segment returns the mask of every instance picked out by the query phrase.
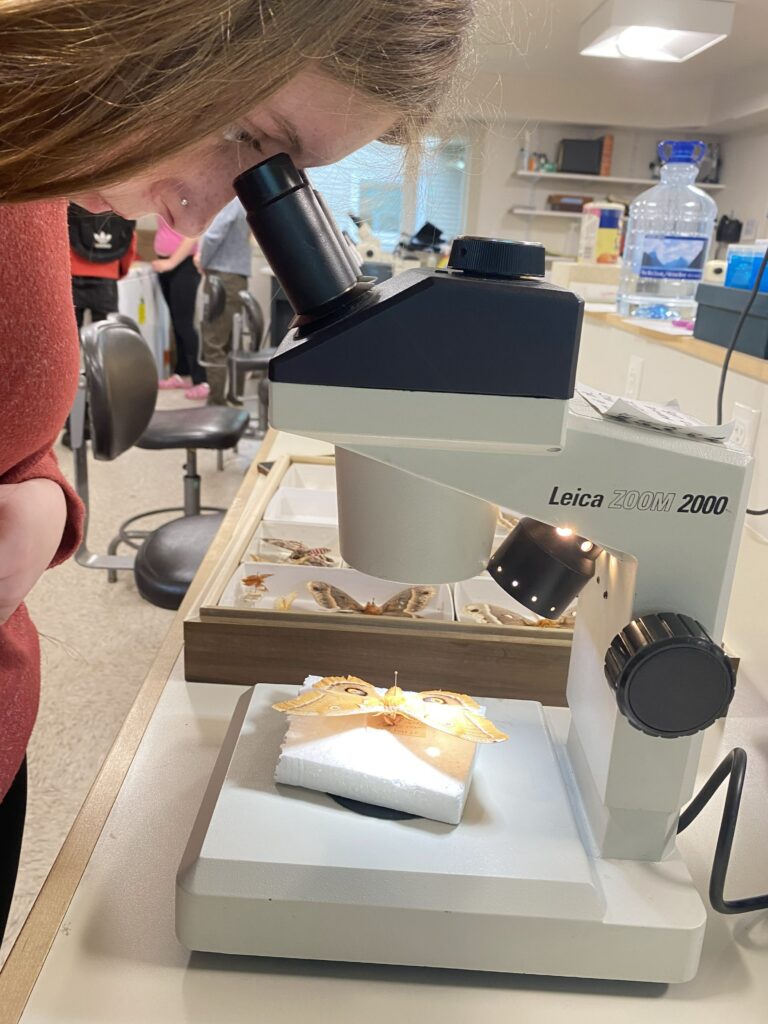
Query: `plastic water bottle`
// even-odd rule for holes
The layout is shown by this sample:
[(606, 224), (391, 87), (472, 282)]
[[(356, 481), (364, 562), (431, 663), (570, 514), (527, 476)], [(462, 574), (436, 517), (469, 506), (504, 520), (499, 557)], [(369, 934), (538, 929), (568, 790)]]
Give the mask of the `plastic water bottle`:
[(706, 151), (705, 142), (665, 141), (659, 143), (658, 152), (662, 161), (661, 182), (639, 195), (631, 204), (618, 293), (618, 311), (625, 316), (661, 320), (693, 319), (696, 311), (695, 293), (702, 276), (715, 225), (717, 207), (711, 197), (694, 185), (700, 162)]

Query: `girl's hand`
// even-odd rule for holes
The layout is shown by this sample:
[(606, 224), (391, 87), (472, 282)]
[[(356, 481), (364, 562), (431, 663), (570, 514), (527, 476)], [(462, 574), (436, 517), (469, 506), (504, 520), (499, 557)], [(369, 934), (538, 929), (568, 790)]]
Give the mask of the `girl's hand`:
[(59, 485), (52, 480), (41, 478), (14, 484), (0, 485), (0, 625), (4, 624), (21, 604), (54, 557), (59, 547), (66, 523), (67, 511), (64, 493)]
[(159, 273), (166, 272), (174, 269), (177, 264), (172, 257), (164, 257), (153, 260), (151, 265), (154, 270)]

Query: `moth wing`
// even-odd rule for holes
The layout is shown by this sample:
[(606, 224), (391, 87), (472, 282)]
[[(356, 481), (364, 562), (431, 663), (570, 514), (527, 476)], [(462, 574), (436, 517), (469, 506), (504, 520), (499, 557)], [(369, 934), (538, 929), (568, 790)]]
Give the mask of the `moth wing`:
[(461, 694), (450, 691), (436, 690), (418, 692), (415, 697), (428, 704), (440, 707), (449, 706), (461, 706), (471, 710), (477, 710), (480, 706), (474, 699), (465, 694)]
[(414, 615), (423, 610), (433, 598), (436, 592), (434, 587), (428, 586), (414, 586), (401, 591), (382, 605), (382, 615)]
[(488, 608), (490, 612), (500, 624), (507, 625), (534, 625), (533, 620), (503, 607), (495, 605), (489, 605)]
[(404, 710), (407, 715), (438, 731), (466, 740), (478, 743), (500, 742), (508, 738), (489, 719), (464, 707), (440, 705), (414, 701), (409, 703)]
[(363, 705), (374, 696), (380, 703), (380, 698), (374, 687), (367, 683), (354, 677), (347, 678), (339, 677), (326, 677), (315, 684), (312, 689), (290, 700), (273, 705), (274, 709), (285, 713), (297, 715), (341, 716), (370, 713), (372, 707)]
[(512, 611), (496, 605), (484, 603), (474, 603), (464, 606), (464, 612), (479, 622), (497, 625), (533, 625), (533, 622)]
[(350, 612), (362, 612), (363, 608), (357, 601), (344, 591), (333, 585), (323, 581), (309, 581), (306, 586), (308, 590), (318, 604), (322, 607), (333, 611)]
[(373, 685), (357, 677), (348, 676), (346, 677), (325, 677), (315, 684), (315, 688), (330, 693), (343, 693), (361, 699), (382, 703), (382, 697)]
[(292, 540), (286, 540), (274, 538), (264, 538), (265, 543), (294, 552), (302, 552), (306, 550), (305, 546), (301, 542)]

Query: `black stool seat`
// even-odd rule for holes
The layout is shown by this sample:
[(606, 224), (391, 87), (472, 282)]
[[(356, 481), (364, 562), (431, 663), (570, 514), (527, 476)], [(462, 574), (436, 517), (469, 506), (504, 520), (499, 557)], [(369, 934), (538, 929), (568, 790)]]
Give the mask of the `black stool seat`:
[(179, 608), (192, 580), (215, 536), (223, 519), (223, 512), (209, 515), (186, 516), (164, 524), (148, 537), (137, 553), (134, 565), (134, 576), (140, 595), (155, 606), (175, 610)]
[(155, 411), (147, 428), (136, 443), (142, 449), (160, 450), (177, 448), (182, 449), (210, 449), (219, 450), (235, 447), (250, 422), (247, 411), (221, 406), (207, 406), (188, 409)]

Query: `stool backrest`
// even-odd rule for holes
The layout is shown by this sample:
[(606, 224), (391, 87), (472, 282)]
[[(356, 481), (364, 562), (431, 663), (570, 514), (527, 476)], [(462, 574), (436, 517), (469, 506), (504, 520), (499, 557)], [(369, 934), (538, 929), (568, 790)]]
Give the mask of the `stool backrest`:
[(130, 327), (138, 333), (141, 334), (140, 328), (137, 322), (133, 318), (126, 314), (118, 312), (111, 312), (106, 315), (108, 320)]
[(112, 460), (134, 445), (144, 432), (154, 412), (158, 389), (158, 376), (154, 357), (142, 335), (126, 324), (108, 320), (89, 325), (81, 331), (81, 343), (90, 416), (92, 454), (98, 460)]
[(244, 328), (251, 339), (251, 350), (256, 351), (261, 348), (264, 334), (265, 321), (262, 309), (258, 301), (250, 292), (244, 290), (238, 292)]

